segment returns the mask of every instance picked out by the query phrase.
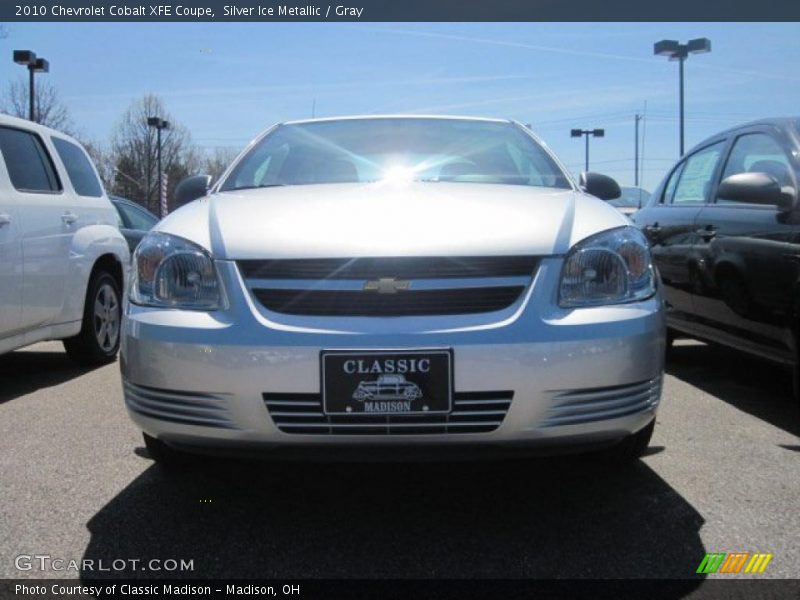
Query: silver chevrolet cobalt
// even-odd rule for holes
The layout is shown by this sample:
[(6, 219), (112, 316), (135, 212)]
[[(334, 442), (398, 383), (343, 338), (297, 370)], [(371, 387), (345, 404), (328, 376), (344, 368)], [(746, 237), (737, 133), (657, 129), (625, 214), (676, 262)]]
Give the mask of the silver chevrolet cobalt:
[(121, 367), (126, 407), (142, 431), (149, 453), (162, 464), (182, 464), (191, 454), (206, 453), (370, 458), (394, 454), (441, 456), (472, 451), (478, 455), (596, 448), (617, 459), (637, 458), (648, 446), (661, 393), (665, 330), (662, 302), (646, 241), (624, 216), (603, 200), (619, 195), (619, 186), (610, 178), (586, 172), (577, 184), (529, 129), (511, 121), (463, 118), (391, 116), (310, 120), (278, 124), (253, 141), (212, 188), (202, 175), (182, 182), (175, 201), (187, 203), (158, 224), (137, 247), (123, 326)]

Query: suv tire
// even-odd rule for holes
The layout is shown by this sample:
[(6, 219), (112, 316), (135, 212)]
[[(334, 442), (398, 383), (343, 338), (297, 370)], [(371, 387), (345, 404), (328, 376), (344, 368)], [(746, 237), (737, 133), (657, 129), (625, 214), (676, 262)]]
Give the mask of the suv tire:
[(101, 365), (115, 361), (120, 342), (121, 306), (120, 284), (107, 270), (99, 269), (91, 277), (87, 292), (81, 330), (78, 335), (62, 340), (68, 356), (77, 363), (83, 365)]

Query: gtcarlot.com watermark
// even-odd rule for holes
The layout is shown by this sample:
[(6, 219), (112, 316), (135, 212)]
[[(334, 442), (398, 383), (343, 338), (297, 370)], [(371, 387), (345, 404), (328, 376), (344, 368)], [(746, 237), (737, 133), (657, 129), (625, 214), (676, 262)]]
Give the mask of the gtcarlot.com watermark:
[(72, 559), (52, 556), (47, 554), (22, 554), (15, 557), (14, 562), (16, 569), (20, 571), (73, 572), (93, 573), (98, 572), (116, 572), (145, 571), (165, 573), (194, 571), (194, 559), (189, 559), (155, 558), (151, 559), (129, 558), (103, 559)]

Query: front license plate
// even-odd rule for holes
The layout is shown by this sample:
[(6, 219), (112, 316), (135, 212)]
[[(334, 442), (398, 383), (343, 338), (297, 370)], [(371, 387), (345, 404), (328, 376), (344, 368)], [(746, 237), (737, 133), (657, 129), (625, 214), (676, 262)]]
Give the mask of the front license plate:
[(321, 351), (321, 379), (324, 410), (326, 414), (341, 415), (441, 414), (451, 412), (452, 380), (452, 350), (415, 350), (411, 351)]

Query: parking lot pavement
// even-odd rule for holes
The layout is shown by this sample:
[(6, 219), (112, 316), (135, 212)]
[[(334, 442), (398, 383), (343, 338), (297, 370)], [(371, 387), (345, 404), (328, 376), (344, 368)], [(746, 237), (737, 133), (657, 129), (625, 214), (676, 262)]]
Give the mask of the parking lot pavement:
[[(109, 574), (86, 571), (17, 571), (14, 558), (21, 554), (45, 554), (66, 559), (193, 559), (194, 571), (168, 575), (199, 577), (692, 577), (705, 552), (770, 552), (775, 555), (763, 576), (797, 578), (800, 573), (800, 509), (800, 412), (789, 397), (789, 376), (779, 369), (725, 350), (681, 341), (670, 359), (663, 402), (649, 455), (637, 464), (616, 470), (582, 458), (422, 464), (342, 464), (211, 461), (201, 470), (168, 477), (148, 459), (139, 434), (124, 414), (117, 363), (91, 371), (74, 368), (57, 343), (46, 343), (0, 357), (0, 577), (95, 577)], [(116, 575), (163, 576), (163, 572), (124, 572)]]

